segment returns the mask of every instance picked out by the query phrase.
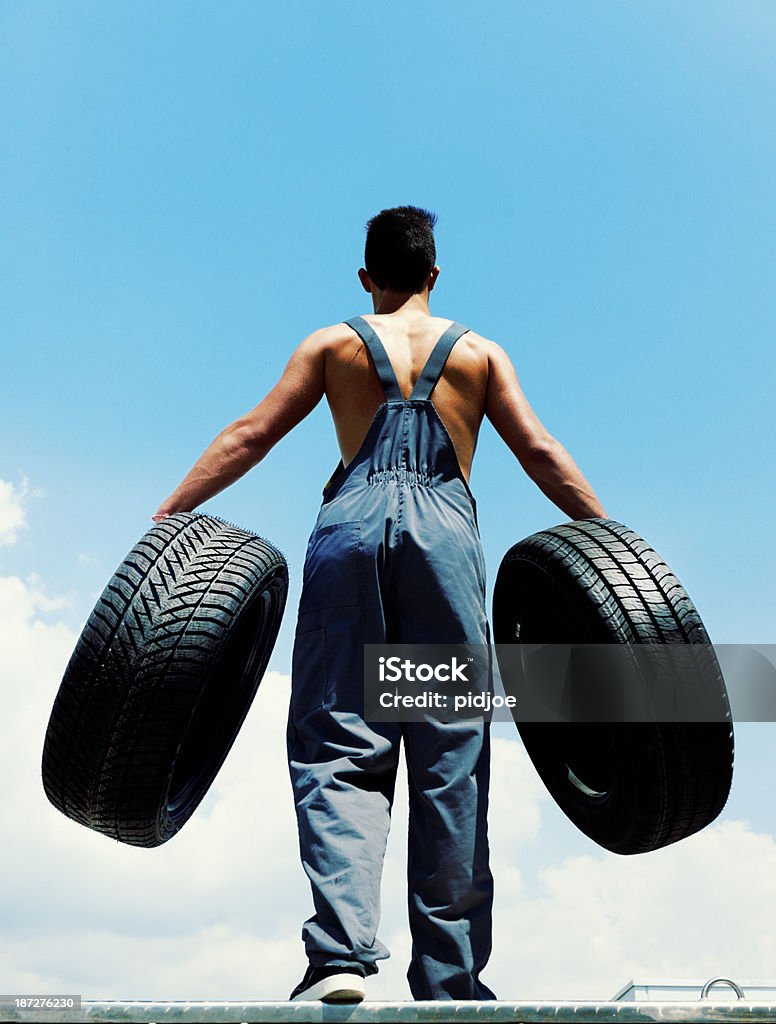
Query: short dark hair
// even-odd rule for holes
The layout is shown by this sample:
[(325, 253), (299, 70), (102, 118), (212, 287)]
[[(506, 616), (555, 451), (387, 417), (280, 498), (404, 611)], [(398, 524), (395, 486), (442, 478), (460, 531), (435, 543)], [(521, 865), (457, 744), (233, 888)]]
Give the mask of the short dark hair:
[(412, 206), (402, 206), (384, 210), (369, 220), (366, 226), (365, 265), (369, 277), (378, 288), (413, 293), (422, 291), (436, 261), (436, 251), (433, 230), (438, 217), (428, 210)]

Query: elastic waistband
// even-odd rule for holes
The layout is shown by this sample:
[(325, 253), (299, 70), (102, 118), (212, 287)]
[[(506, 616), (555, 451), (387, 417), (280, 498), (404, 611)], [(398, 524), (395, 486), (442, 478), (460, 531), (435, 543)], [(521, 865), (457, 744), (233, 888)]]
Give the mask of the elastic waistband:
[(434, 486), (434, 476), (428, 472), (406, 469), (398, 467), (392, 467), (387, 469), (370, 471), (366, 477), (367, 484), (378, 484), (396, 481), (396, 482), (414, 484), (421, 486)]

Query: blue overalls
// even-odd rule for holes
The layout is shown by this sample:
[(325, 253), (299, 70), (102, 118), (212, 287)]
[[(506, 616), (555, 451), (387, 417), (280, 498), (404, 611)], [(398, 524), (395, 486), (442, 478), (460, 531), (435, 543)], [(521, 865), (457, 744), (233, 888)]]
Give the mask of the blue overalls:
[(452, 441), (430, 398), (450, 351), (466, 328), (454, 323), (437, 342), (409, 399), (404, 400), (384, 346), (360, 316), (346, 322), (366, 344), (386, 395), (357, 454), (345, 469), (341, 461), (323, 492), (323, 500), (307, 550), (292, 662), (292, 691), (288, 730), (289, 767), (295, 796), (302, 863), (311, 883), (315, 912), (302, 929), (307, 955), (313, 966), (362, 964), (367, 975), (377, 973), (376, 961), (390, 955), (376, 937), (380, 908), (380, 884), (400, 747), (404, 738), (409, 790), (408, 886), (412, 955), (407, 977), (415, 999), (495, 999), (478, 977), (491, 952), (492, 878), (488, 864), (487, 813), (490, 750), (488, 724), (479, 719), (370, 724), (364, 723), (364, 643), (488, 643), (490, 636), (485, 607), (485, 568), (473, 496), (463, 476)]

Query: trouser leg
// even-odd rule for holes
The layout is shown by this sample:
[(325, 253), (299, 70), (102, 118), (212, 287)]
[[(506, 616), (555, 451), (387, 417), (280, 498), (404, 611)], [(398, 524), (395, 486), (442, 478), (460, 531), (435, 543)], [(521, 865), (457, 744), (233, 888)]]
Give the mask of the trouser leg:
[(346, 525), (315, 540), (317, 556), (308, 560), (306, 581), (294, 645), (288, 739), (289, 768), (294, 793), (302, 864), (310, 882), (315, 912), (302, 929), (308, 959), (315, 966), (361, 963), (369, 974), (377, 971), (376, 962), (390, 954), (376, 938), (380, 912), (380, 883), (389, 826), (401, 737), (398, 725), (371, 726), (363, 720), (363, 642), (371, 635), (382, 638), (381, 608), (367, 572), (360, 567), (359, 549), (353, 543), (354, 534), (362, 531), (359, 523)]
[[(490, 754), (489, 724), (477, 719), (404, 724), (408, 768), (410, 808), (408, 869), (409, 913), (413, 944), (408, 979), (415, 999), (492, 999), (496, 996), (478, 978), (491, 952), (493, 881), (489, 866), (487, 815)], [(397, 586), (402, 595), (398, 638), (405, 643), (489, 643), (490, 635), (485, 606), (485, 563), (473, 515), (454, 515), (450, 509), (437, 507), (435, 495), (421, 491), (407, 510), (403, 554), (397, 573)]]
[[(331, 716), (325, 724), (321, 714), (289, 727), (289, 762), (295, 797), (302, 864), (310, 882), (315, 913), (304, 925), (302, 935), (309, 961), (315, 966), (361, 962), (368, 974), (376, 972), (376, 961), (388, 957), (388, 950), (375, 938), (380, 916), (380, 885), (398, 762), (399, 738), (377, 733), (348, 716)], [(327, 736), (326, 742), (311, 739), (310, 732)]]
[(292, 664), (292, 689), (288, 731), (288, 760), (295, 801), (302, 863), (310, 882), (315, 912), (301, 932), (309, 960), (315, 966), (361, 963), (369, 974), (377, 971), (376, 961), (388, 957), (388, 951), (376, 938), (380, 909), (380, 883), (394, 790), (401, 735), (398, 726), (372, 727), (363, 721), (363, 642), (383, 640), (384, 627), (376, 561), (365, 554), (374, 548), (366, 522), (354, 515), (353, 520), (317, 525), (308, 546)]
[(476, 721), (443, 723), (407, 723), (405, 730), (410, 805), (408, 871), (409, 918), (413, 942), (408, 978), (414, 999), (494, 999), (494, 993), (478, 979), (491, 951), (493, 881), (488, 862), (487, 817), (489, 770), (489, 724)]

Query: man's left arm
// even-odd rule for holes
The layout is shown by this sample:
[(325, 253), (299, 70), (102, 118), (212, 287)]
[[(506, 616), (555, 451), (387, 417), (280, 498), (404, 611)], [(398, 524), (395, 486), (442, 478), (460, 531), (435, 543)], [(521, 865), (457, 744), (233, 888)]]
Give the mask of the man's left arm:
[(325, 332), (317, 331), (306, 338), (293, 353), (278, 383), (254, 409), (234, 421), (215, 438), (172, 494), (163, 502), (152, 518), (156, 521), (176, 512), (192, 510), (233, 483), (264, 458), (274, 445), (314, 409), (324, 394), (325, 346)]

